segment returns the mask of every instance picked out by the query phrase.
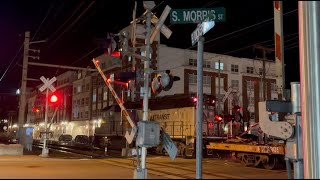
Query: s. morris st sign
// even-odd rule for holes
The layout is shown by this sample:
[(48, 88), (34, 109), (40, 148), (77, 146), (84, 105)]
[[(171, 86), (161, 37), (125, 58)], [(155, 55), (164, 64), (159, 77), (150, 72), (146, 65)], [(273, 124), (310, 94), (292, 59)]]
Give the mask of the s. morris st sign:
[[(225, 22), (226, 20), (226, 15), (225, 8), (223, 7), (220, 7), (216, 8), (206, 8), (186, 9), (172, 9), (170, 13), (170, 20), (171, 24), (182, 24), (195, 23), (199, 23), (205, 20), (210, 21), (221, 22)], [(210, 17), (207, 19), (205, 18)]]

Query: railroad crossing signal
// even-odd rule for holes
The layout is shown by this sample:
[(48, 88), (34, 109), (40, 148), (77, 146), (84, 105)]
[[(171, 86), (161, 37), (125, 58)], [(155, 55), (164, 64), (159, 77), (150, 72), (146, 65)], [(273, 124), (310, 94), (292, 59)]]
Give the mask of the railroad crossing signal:
[(45, 84), (38, 89), (42, 92), (46, 89), (48, 88), (53, 92), (57, 91), (56, 90), (52, 85), (52, 83), (56, 81), (56, 77), (53, 77), (53, 78), (49, 80), (49, 78), (44, 78), (46, 77), (42, 76), (41, 75), (40, 80)]

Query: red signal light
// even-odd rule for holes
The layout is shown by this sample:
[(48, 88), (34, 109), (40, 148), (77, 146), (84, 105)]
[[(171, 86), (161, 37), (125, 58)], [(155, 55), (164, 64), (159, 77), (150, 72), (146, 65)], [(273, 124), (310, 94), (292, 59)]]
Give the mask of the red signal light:
[(56, 95), (52, 95), (50, 98), (50, 102), (52, 103), (56, 103), (58, 101), (58, 97)]
[(118, 51), (113, 51), (111, 54), (112, 57), (120, 57), (120, 52)]
[(51, 94), (53, 95), (49, 96), (49, 100), (50, 104), (56, 105), (60, 103), (61, 99), (60, 101), (60, 98), (58, 94)]
[(33, 106), (32, 109), (33, 112), (40, 112), (40, 111), (37, 107)]
[(220, 121), (223, 119), (221, 115), (216, 115), (214, 116), (215, 120)]

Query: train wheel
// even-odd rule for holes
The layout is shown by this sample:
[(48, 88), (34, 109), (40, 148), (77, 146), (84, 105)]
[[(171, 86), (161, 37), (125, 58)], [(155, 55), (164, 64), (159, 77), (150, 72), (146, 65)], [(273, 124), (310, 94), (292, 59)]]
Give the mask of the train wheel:
[(278, 161), (277, 157), (273, 156), (269, 156), (267, 160), (262, 163), (263, 167), (266, 169), (270, 170), (275, 169), (278, 162)]

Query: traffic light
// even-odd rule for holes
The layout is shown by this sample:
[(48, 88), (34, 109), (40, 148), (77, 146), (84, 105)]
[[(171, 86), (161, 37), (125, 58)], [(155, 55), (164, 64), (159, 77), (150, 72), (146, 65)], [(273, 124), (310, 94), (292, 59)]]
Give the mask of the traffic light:
[(40, 112), (40, 109), (35, 106), (33, 106), (32, 109), (32, 111), (37, 113)]
[(208, 95), (204, 97), (204, 104), (207, 105), (214, 106), (216, 101), (216, 100), (215, 96), (209, 95)]
[(181, 78), (177, 76), (173, 76), (171, 72), (170, 74), (170, 70), (166, 70), (166, 71), (156, 75), (156, 76), (153, 80), (151, 84), (151, 88), (154, 93), (156, 94), (161, 92), (162, 90), (167, 91), (171, 89), (174, 81), (179, 81), (180, 79)]
[(214, 117), (215, 120), (218, 121), (222, 121), (223, 119), (223, 115), (219, 114), (216, 114)]
[(61, 98), (59, 94), (55, 93), (53, 95), (52, 93), (49, 97), (49, 103), (53, 105), (57, 105), (61, 103)]
[(236, 104), (233, 108), (234, 111), (236, 112), (240, 112), (242, 109), (243, 108), (237, 105)]

